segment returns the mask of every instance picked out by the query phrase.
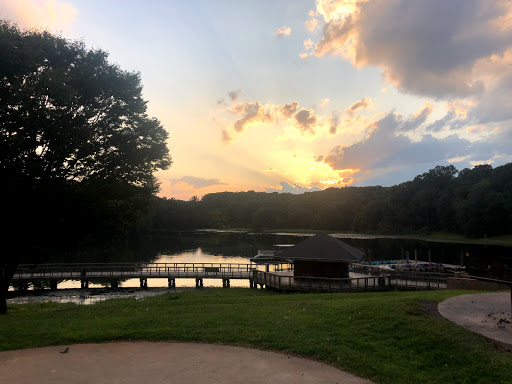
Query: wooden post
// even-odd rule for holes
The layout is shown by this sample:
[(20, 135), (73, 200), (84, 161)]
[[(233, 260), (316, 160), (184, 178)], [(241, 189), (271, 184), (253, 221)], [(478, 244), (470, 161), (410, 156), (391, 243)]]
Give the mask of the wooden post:
[(174, 288), (176, 287), (175, 282), (175, 278), (168, 278), (168, 287), (170, 288)]
[(418, 261), (417, 255), (418, 255), (417, 249), (415, 249), (415, 263), (419, 262)]
[(428, 261), (430, 265), (431, 262), (431, 251), (429, 248), (428, 253)]
[(409, 264), (410, 260), (409, 255), (409, 251), (406, 251), (406, 256), (407, 264)]

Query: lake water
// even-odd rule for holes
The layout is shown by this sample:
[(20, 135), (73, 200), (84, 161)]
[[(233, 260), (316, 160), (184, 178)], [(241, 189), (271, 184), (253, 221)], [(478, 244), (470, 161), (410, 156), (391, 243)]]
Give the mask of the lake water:
[[(306, 238), (308, 234), (256, 234), (232, 232), (197, 231), (195, 232), (179, 232), (155, 236), (149, 236), (126, 242), (109, 250), (81, 252), (70, 254), (52, 254), (43, 258), (39, 255), (27, 255), (23, 262), (30, 263), (79, 262), (103, 263), (116, 262), (194, 263), (238, 263), (245, 264), (250, 262), (249, 257), (256, 255), (258, 250), (271, 249), (276, 244), (294, 244)], [(343, 241), (371, 255), (372, 260), (392, 260), (405, 258), (408, 251), (411, 261), (417, 256), (418, 260), (427, 261), (430, 253), (431, 261), (458, 265), (463, 264), (475, 271), (487, 274), (490, 265), (493, 277), (499, 278), (510, 272), (512, 264), (512, 248), (508, 247), (426, 241), (398, 238), (379, 237), (370, 235), (336, 234)], [(80, 287), (80, 281), (65, 281), (59, 283), (59, 288), (74, 289), (70, 295), (83, 298), (81, 291), (73, 292)], [(129, 279), (120, 283), (121, 288), (134, 288), (131, 293), (137, 295), (135, 288), (139, 287), (139, 279)], [(176, 279), (177, 289), (195, 287), (195, 279)], [(148, 279), (149, 288), (167, 287), (167, 279)], [(221, 287), (223, 281), (216, 279), (204, 279), (204, 287)], [(231, 287), (249, 287), (248, 280), (231, 280)], [(105, 288), (104, 284), (90, 284), (90, 288)], [(96, 301), (90, 294), (86, 297), (90, 302)], [(96, 299), (103, 299), (101, 290)], [(106, 298), (113, 295), (106, 293)], [(141, 298), (147, 294), (140, 293)], [(52, 294), (58, 297), (63, 294)], [(60, 301), (67, 300), (61, 297)]]

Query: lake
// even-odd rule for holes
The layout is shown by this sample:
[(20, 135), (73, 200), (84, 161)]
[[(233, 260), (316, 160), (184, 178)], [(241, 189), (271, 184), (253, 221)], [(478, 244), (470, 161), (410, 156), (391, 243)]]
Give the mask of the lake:
[[(135, 240), (126, 241), (108, 250), (99, 250), (66, 254), (53, 254), (43, 257), (39, 255), (25, 255), (24, 263), (86, 262), (103, 263), (120, 262), (218, 263), (249, 263), (249, 258), (257, 254), (258, 250), (271, 249), (276, 244), (294, 244), (306, 238), (308, 234), (269, 234), (209, 231), (196, 231), (192, 232), (179, 232), (141, 237)], [(372, 260), (386, 260), (405, 259), (408, 251), (411, 261), (417, 256), (418, 260), (427, 261), (430, 253), (432, 262), (467, 266), (475, 273), (486, 273), (490, 266), (494, 278), (509, 272), (512, 265), (512, 247), (426, 241), (410, 239), (383, 237), (360, 234), (335, 234), (343, 241), (371, 255)], [(190, 287), (195, 285), (194, 279), (177, 279), (178, 286)], [(148, 282), (150, 287), (166, 286), (166, 279), (153, 279)], [(123, 287), (138, 287), (139, 283), (136, 278), (122, 283)], [(208, 286), (222, 286), (221, 280), (204, 280)], [(249, 286), (247, 281), (233, 281), (232, 286)], [(62, 287), (75, 287), (78, 282), (66, 282)]]

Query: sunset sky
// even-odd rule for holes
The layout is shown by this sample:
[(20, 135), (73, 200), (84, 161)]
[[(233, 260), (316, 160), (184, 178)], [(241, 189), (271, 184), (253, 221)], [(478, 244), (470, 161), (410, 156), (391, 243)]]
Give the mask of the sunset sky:
[(124, 69), (140, 72), (149, 115), (158, 118), (169, 132), (169, 146), (173, 159), (172, 167), (157, 174), (161, 184), (161, 196), (183, 199), (221, 191), (278, 191), (299, 193), (334, 186), (395, 185), (439, 165), (454, 164), (459, 170), (486, 162), (498, 166), (512, 161), (512, 5), (511, 1), (443, 0), (248, 1), (78, 0), (0, 0), (0, 18), (11, 20), (23, 28), (47, 28), (69, 39), (81, 39), (90, 47), (103, 49)]

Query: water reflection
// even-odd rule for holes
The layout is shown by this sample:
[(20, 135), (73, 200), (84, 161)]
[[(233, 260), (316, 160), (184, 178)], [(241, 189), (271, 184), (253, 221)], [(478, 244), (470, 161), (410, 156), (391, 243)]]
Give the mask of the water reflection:
[[(43, 260), (35, 255), (29, 255), (21, 262), (28, 263), (86, 262), (95, 263), (136, 262), (177, 263), (233, 263), (248, 264), (250, 257), (255, 255), (258, 250), (271, 249), (274, 244), (295, 244), (312, 234), (261, 234), (234, 232), (217, 232), (199, 231), (197, 232), (179, 232), (162, 235), (149, 236), (128, 241), (114, 248), (91, 251), (76, 252), (72, 254), (53, 254)], [(506, 247), (456, 243), (430, 242), (419, 240), (368, 235), (336, 234), (338, 238), (372, 256), (372, 260), (385, 260), (404, 259), (407, 251), (411, 260), (417, 255), (418, 261), (428, 261), (429, 255), (433, 263), (463, 264), (476, 272), (496, 274), (489, 277), (504, 278), (510, 273), (512, 263), (511, 248)], [(89, 304), (98, 300), (103, 296), (84, 294), (78, 292), (67, 296), (74, 296), (70, 301)], [(119, 282), (121, 290), (132, 288), (133, 294), (140, 285), (139, 279), (129, 279)], [(148, 279), (148, 288), (167, 289), (167, 279), (154, 279)], [(195, 287), (195, 279), (178, 279), (176, 285), (178, 289), (186, 289)], [(80, 289), (80, 281), (63, 281), (58, 284), (59, 289)], [(222, 287), (222, 279), (204, 279), (204, 287)], [(249, 287), (249, 281), (232, 279), (231, 287)], [(89, 287), (98, 289), (105, 288), (105, 284), (98, 284), (92, 281)], [(118, 293), (110, 290), (104, 294), (108, 297), (113, 297)]]

